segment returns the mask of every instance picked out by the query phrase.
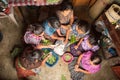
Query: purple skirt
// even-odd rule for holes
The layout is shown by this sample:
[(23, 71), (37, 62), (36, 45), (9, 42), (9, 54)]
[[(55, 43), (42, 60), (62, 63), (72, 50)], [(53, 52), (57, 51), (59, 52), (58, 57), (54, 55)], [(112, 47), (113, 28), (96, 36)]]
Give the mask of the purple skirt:
[(76, 43), (70, 45), (70, 50), (71, 54), (75, 57), (77, 57), (84, 52), (84, 51), (81, 45), (76, 49), (74, 48), (76, 44)]

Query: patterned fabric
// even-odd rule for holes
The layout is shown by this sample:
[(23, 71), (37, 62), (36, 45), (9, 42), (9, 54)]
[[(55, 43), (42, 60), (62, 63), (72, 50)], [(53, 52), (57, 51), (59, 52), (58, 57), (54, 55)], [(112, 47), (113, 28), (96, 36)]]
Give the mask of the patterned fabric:
[(68, 66), (69, 72), (70, 70), (72, 80), (84, 80), (84, 76), (85, 74), (81, 72), (76, 72), (74, 69), (76, 63), (78, 58), (75, 57), (74, 59)]
[(25, 6), (30, 5), (28, 6), (32, 5), (39, 6), (50, 5), (54, 5), (59, 4), (63, 1), (61, 0), (8, 0), (8, 6)]
[(48, 25), (48, 21), (47, 21), (43, 23), (43, 25), (45, 29), (45, 31), (44, 32), (48, 35), (50, 36), (54, 34), (53, 33), (57, 30), (56, 29)]
[(26, 77), (33, 75), (36, 75), (33, 71), (29, 70), (27, 70), (24, 68), (20, 66), (19, 65), (18, 57), (15, 62), (15, 66), (17, 71), (17, 74), (19, 78)]
[(70, 45), (70, 51), (71, 53), (74, 57), (78, 57), (83, 51), (84, 53), (84, 51), (80, 45), (77, 49), (74, 48), (76, 44), (76, 43)]
[(24, 36), (24, 39), (25, 43), (29, 44), (33, 44), (38, 45), (40, 42), (42, 38), (41, 36), (38, 36), (29, 31), (27, 31)]
[(86, 51), (90, 50), (95, 51), (99, 49), (99, 46), (97, 45), (91, 45), (93, 46), (92, 49), (89, 45), (88, 47), (87, 41), (89, 37), (88, 35), (84, 37), (84, 39), (81, 44), (82, 48)]
[(93, 47), (92, 48), (88, 46), (87, 41), (89, 37), (90, 36), (85, 36), (83, 40), (77, 49), (73, 48), (76, 46), (76, 43), (70, 45), (70, 51), (72, 55), (76, 57), (80, 55), (81, 54), (77, 54), (81, 52), (82, 53), (89, 50), (94, 51), (98, 50), (99, 48), (99, 46), (97, 45), (93, 45)]
[(79, 66), (82, 66), (86, 71), (87, 69), (90, 73), (94, 73), (99, 71), (101, 66), (99, 65), (91, 65), (90, 63), (90, 59), (93, 53), (94, 52), (89, 51), (87, 52), (85, 52), (82, 57), (81, 61), (81, 65)]

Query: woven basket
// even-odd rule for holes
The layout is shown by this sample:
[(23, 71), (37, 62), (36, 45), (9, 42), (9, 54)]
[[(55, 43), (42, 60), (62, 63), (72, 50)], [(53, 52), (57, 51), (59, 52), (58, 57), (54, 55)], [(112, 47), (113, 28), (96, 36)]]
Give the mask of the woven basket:
[(120, 18), (120, 6), (116, 5), (118, 4), (113, 4), (105, 13), (106, 17), (108, 18), (109, 22), (113, 24), (117, 22)]

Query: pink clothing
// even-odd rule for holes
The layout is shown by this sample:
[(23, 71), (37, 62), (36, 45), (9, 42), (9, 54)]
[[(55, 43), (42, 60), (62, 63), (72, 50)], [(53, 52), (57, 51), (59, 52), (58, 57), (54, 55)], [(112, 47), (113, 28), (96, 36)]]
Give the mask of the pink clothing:
[(90, 73), (94, 73), (100, 70), (101, 67), (99, 63), (99, 65), (91, 65), (90, 63), (90, 59), (93, 53), (90, 51), (83, 53), (83, 55), (81, 61), (81, 65), (79, 66), (82, 66), (86, 71), (87, 69)]
[(29, 31), (27, 31), (24, 36), (24, 39), (25, 43), (29, 44), (33, 44), (38, 45), (40, 42), (42, 38), (41, 36), (38, 36)]

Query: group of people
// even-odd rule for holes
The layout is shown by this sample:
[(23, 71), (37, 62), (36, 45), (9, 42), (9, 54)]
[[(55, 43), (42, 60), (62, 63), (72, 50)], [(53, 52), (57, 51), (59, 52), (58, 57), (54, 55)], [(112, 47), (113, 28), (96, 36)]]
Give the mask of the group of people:
[[(31, 47), (29, 46), (25, 48), (22, 54), (16, 58), (15, 63), (16, 68), (18, 75), (19, 78), (26, 77), (33, 75), (39, 74), (41, 67), (52, 54), (49, 54), (46, 58), (42, 59), (41, 57), (44, 53), (42, 50), (42, 48), (51, 48), (54, 52), (54, 49), (58, 46), (63, 45), (63, 54), (58, 54), (59, 50), (55, 52), (56, 54), (60, 55), (60, 58), (68, 49), (72, 55), (73, 55), (74, 59), (71, 63), (68, 64), (69, 72), (70, 70), (72, 80), (83, 80), (83, 75), (86, 74), (94, 73), (100, 70), (100, 66), (101, 60), (100, 56), (98, 56), (96, 52), (99, 48), (96, 38), (91, 34), (91, 26), (87, 21), (83, 20), (79, 20), (78, 18), (74, 17), (73, 6), (72, 7), (71, 3), (63, 3), (61, 7), (57, 12), (56, 10), (56, 16), (52, 17), (51, 17), (47, 19), (41, 23), (33, 24), (28, 25), (28, 27), (24, 35), (24, 40), (26, 44), (29, 44), (33, 46)], [(49, 41), (51, 43), (46, 45), (45, 46), (44, 41), (45, 41)], [(74, 39), (71, 43), (71, 39), (73, 35), (74, 37)], [(58, 45), (57, 42), (62, 42)]]

